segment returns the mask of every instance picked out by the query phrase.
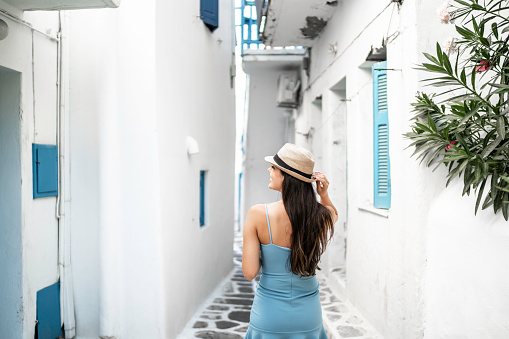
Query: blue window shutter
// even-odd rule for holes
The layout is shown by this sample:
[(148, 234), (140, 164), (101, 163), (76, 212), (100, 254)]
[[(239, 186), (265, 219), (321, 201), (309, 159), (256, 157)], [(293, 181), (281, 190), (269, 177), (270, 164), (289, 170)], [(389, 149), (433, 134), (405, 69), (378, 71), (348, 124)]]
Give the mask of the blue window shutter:
[(386, 61), (374, 64), (372, 69), (373, 81), (373, 124), (374, 128), (373, 132), (374, 152), (374, 205), (376, 208), (389, 209), (391, 206), (391, 185), (390, 170), (389, 147), (389, 128), (388, 113), (387, 90), (387, 66)]
[(205, 224), (205, 171), (201, 170), (203, 171), (200, 171), (200, 226), (204, 226)]
[(36, 307), (37, 329), (37, 338), (57, 338), (62, 337), (60, 307), (60, 284), (58, 282), (38, 291), (37, 294)]
[(219, 11), (218, 0), (200, 0), (200, 11), (201, 19), (210, 30), (213, 31), (218, 27)]
[(56, 196), (58, 195), (58, 148), (54, 145), (50, 145), (32, 144), (32, 151), (33, 181), (33, 198)]

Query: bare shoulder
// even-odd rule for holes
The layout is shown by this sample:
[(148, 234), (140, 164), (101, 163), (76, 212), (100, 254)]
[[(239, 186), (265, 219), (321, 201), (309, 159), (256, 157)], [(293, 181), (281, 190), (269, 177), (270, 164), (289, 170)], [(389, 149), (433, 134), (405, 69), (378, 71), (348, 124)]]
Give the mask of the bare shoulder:
[(256, 225), (260, 223), (265, 217), (265, 206), (262, 204), (257, 204), (249, 208), (246, 218), (245, 227), (256, 227)]
[(265, 216), (265, 205), (261, 204), (258, 204), (251, 207), (250, 207), (247, 214), (246, 221), (249, 219), (256, 222), (257, 221), (261, 218), (264, 218)]

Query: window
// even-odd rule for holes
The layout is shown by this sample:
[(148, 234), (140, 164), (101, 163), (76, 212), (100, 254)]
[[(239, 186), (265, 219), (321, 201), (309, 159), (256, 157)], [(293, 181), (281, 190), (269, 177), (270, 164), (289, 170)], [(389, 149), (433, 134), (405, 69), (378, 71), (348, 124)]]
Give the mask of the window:
[(200, 172), (200, 202), (200, 227), (201, 227), (205, 226), (206, 206), (205, 207), (206, 199), (206, 177), (207, 179), (206, 171), (202, 170)]
[(37, 198), (53, 196), (58, 196), (58, 149), (56, 145), (50, 145), (32, 144), (32, 157), (33, 179), (33, 199)]
[(210, 30), (212, 32), (218, 28), (219, 11), (218, 4), (218, 0), (200, 0), (200, 15), (202, 20), (205, 24)]
[(388, 103), (387, 100), (387, 65), (385, 61), (373, 65), (372, 69), (373, 81), (373, 124), (374, 128), (373, 132), (374, 152), (374, 205), (376, 208), (389, 209), (391, 206), (391, 189), (390, 170), (389, 147)]

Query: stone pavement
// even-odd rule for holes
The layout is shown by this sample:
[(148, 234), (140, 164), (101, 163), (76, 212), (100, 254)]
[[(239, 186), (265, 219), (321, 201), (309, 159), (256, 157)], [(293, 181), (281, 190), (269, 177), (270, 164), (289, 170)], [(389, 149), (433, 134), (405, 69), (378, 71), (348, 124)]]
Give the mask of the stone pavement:
[[(249, 315), (259, 277), (250, 282), (243, 277), (241, 266), (242, 244), (242, 235), (236, 232), (234, 244), (234, 270), (223, 282), (202, 306), (180, 334), (177, 339), (190, 339), (194, 338), (215, 339), (243, 339), (249, 324)], [(382, 338), (361, 316), (352, 305), (339, 299), (328, 286), (325, 276), (319, 273), (317, 277), (319, 281), (324, 325), (329, 339), (351, 338), (362, 339), (378, 339)]]

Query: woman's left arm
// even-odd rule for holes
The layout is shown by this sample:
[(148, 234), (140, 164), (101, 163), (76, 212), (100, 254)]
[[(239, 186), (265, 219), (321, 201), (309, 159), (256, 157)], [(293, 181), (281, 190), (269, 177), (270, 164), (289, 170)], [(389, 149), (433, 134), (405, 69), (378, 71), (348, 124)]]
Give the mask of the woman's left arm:
[(250, 208), (247, 214), (244, 226), (243, 241), (243, 247), (242, 264), (243, 274), (246, 279), (250, 281), (256, 277), (261, 267), (260, 250), (260, 243), (257, 232), (256, 225), (258, 221), (260, 205), (257, 205)]

